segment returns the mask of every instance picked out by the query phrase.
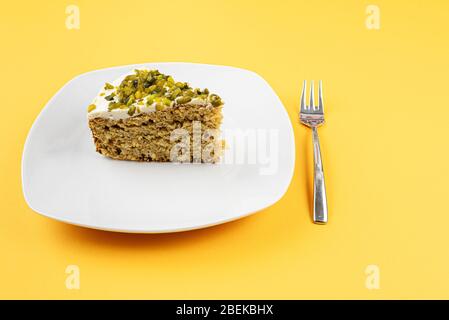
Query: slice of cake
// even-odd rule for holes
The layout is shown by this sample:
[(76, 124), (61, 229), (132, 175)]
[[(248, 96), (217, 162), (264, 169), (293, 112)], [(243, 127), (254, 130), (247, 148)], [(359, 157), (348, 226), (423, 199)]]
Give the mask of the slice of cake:
[(92, 103), (88, 108), (88, 121), (93, 137), (97, 152), (114, 159), (139, 161), (214, 162), (218, 162), (222, 148), (222, 143), (219, 130), (222, 119), (222, 112), (223, 102), (218, 95), (210, 93), (208, 89), (193, 89), (187, 82), (176, 82), (171, 76), (163, 74), (156, 70), (141, 69), (123, 76), (111, 83), (106, 83)]

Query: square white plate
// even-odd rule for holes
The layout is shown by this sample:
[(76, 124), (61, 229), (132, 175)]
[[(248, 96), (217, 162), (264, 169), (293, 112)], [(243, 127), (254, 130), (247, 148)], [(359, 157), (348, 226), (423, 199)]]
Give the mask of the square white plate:
[[(280, 100), (267, 82), (255, 73), (234, 67), (185, 63), (149, 63), (145, 64), (110, 68), (82, 74), (69, 82), (49, 101), (32, 126), (25, 144), (22, 161), (22, 185), (26, 201), (33, 210), (45, 216), (64, 222), (87, 227), (111, 231), (149, 233), (172, 232), (200, 228), (231, 221), (261, 210), (277, 202), (285, 194), (293, 175), (295, 151), (293, 131), (289, 118)], [(219, 164), (146, 163), (112, 160), (96, 153), (90, 131), (87, 125), (86, 108), (104, 83), (115, 79), (125, 73), (139, 67), (157, 69), (181, 81), (187, 81), (194, 87), (206, 88), (220, 95), (225, 102), (223, 128), (225, 139), (228, 133), (240, 132), (247, 137), (242, 156), (242, 140), (228, 138), (224, 161)], [(266, 153), (271, 157), (260, 157), (254, 145), (264, 144), (269, 144)], [(255, 134), (258, 142), (251, 141)]]

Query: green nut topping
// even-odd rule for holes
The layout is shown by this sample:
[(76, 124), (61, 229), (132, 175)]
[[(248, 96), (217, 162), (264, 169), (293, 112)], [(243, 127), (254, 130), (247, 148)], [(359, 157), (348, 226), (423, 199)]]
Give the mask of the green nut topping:
[(111, 93), (111, 94), (105, 97), (104, 99), (108, 101), (110, 101), (114, 100), (115, 93)]
[(191, 101), (192, 99), (192, 98), (188, 96), (183, 96), (185, 97), (181, 97), (176, 100), (176, 103), (179, 104), (185, 104)]
[(184, 96), (193, 97), (195, 96), (195, 93), (190, 89), (183, 91), (183, 94)]
[(88, 107), (88, 113), (96, 109), (96, 105), (94, 104), (90, 104)]
[(222, 102), (220, 97), (219, 96), (215, 94), (211, 94), (209, 98), (210, 101), (213, 106), (218, 106), (222, 104), (224, 103)]
[(110, 104), (109, 102), (108, 110), (111, 111), (115, 109), (117, 109), (121, 107), (121, 104), (120, 103), (112, 102)]
[(128, 110), (128, 115), (132, 116), (135, 112), (136, 111), (136, 107), (135, 106), (131, 106)]
[[(202, 90), (198, 88), (193, 89), (187, 82), (177, 82), (170, 76), (161, 73), (157, 70), (140, 70), (136, 69), (133, 74), (127, 75), (119, 85), (115, 88), (112, 84), (106, 83), (104, 87), (105, 90), (116, 89), (107, 96), (103, 95), (105, 100), (109, 101), (108, 111), (119, 109), (127, 109), (129, 115), (135, 115), (137, 105), (143, 106), (144, 102), (148, 106), (155, 105), (156, 110), (160, 111), (170, 106), (175, 105), (187, 104), (193, 100), (202, 100), (215, 106), (219, 106), (223, 104), (221, 98), (215, 94), (211, 94), (207, 88)], [(89, 106), (90, 113), (91, 106)]]
[(108, 83), (106, 83), (104, 87), (105, 91), (106, 90), (114, 89), (114, 86), (112, 84)]
[(135, 99), (134, 95), (132, 93), (131, 95), (127, 97), (126, 101), (126, 105), (129, 106), (134, 103)]
[(171, 100), (167, 98), (163, 98), (162, 101), (166, 106), (170, 106), (172, 101)]
[(156, 92), (157, 88), (157, 86), (156, 85), (152, 85), (148, 88), (148, 92), (152, 93), (150, 92)]

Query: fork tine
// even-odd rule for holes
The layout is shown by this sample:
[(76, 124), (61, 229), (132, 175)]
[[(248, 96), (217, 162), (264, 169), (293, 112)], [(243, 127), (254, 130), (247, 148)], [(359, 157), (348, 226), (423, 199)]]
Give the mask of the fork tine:
[(319, 98), (318, 106), (318, 110), (323, 111), (324, 111), (323, 97), (322, 92), (322, 80), (320, 80), (319, 83), (319, 90), (318, 88), (319, 93), (318, 100)]
[(301, 96), (300, 107), (301, 111), (305, 111), (307, 109), (306, 104), (306, 96), (305, 92), (306, 90), (307, 82), (308, 81), (304, 80), (303, 85)]
[(315, 109), (314, 98), (314, 82), (312, 79), (310, 89), (310, 102), (309, 109), (310, 107), (313, 111)]

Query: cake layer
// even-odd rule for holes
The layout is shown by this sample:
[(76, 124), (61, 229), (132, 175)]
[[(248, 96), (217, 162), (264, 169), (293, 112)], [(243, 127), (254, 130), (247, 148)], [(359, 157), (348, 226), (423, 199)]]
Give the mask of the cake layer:
[(98, 117), (89, 120), (89, 125), (92, 131), (97, 152), (114, 159), (142, 161), (152, 161), (165, 162), (169, 161), (190, 162), (217, 162), (221, 154), (222, 146), (219, 129), (222, 118), (221, 111), (221, 106), (217, 107), (190, 105), (182, 105), (175, 108), (171, 108), (161, 111), (143, 114), (125, 119), (110, 119)]

